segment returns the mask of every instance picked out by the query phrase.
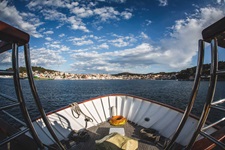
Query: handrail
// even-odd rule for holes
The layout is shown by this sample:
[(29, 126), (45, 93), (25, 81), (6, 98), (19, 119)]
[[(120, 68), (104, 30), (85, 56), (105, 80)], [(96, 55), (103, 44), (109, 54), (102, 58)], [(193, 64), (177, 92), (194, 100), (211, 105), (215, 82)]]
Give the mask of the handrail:
[(187, 149), (191, 149), (198, 136), (201, 131), (201, 130), (207, 119), (210, 109), (211, 104), (213, 100), (216, 85), (217, 77), (216, 71), (218, 70), (218, 54), (217, 43), (217, 39), (215, 38), (211, 43), (211, 60), (210, 79), (208, 91), (207, 93), (208, 93), (206, 98), (206, 102), (203, 109), (199, 122), (191, 139), (189, 143), (186, 148)]
[(196, 69), (196, 73), (194, 83), (191, 94), (189, 102), (187, 107), (186, 108), (182, 118), (179, 125), (178, 126), (175, 133), (169, 143), (165, 150), (167, 150), (171, 149), (179, 135), (183, 128), (190, 114), (196, 98), (200, 82), (203, 65), (204, 59), (204, 42), (203, 40), (199, 40), (199, 47), (198, 64)]
[(225, 119), (225, 117), (224, 117), (219, 120), (209, 125), (204, 127), (203, 129), (202, 127), (202, 131), (207, 130), (207, 129), (216, 125), (224, 121)]
[(50, 123), (50, 122), (46, 116), (46, 114), (44, 110), (40, 101), (40, 99), (35, 86), (32, 72), (30, 60), (29, 46), (30, 45), (26, 44), (24, 46), (24, 51), (25, 63), (26, 65), (28, 78), (31, 90), (36, 104), (43, 120), (48, 130), (58, 146), (59, 146), (59, 148), (64, 150), (65, 149), (64, 147), (57, 137)]
[(215, 105), (220, 104), (225, 102), (225, 99), (221, 99), (217, 101), (215, 101), (212, 103), (211, 104), (211, 105)]
[(12, 46), (12, 66), (14, 73), (13, 77), (15, 89), (18, 100), (18, 101), (20, 104), (21, 111), (23, 115), (25, 118), (26, 123), (28, 128), (30, 129), (32, 137), (33, 137), (39, 147), (43, 149), (44, 147), (42, 143), (38, 137), (38, 136), (35, 130), (30, 117), (25, 104), (24, 99), (22, 92), (21, 85), (19, 79), (19, 72), (18, 55), (18, 45), (15, 43), (13, 43)]

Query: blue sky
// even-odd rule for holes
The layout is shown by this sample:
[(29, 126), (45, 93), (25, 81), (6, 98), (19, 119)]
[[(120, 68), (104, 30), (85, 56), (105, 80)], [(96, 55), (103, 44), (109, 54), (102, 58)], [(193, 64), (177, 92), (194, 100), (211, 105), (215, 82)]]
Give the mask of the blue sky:
[[(201, 31), (207, 26), (225, 16), (225, 5), (224, 0), (124, 0), (107, 0), (83, 1), (57, 0), (50, 0), (46, 1), (42, 0), (4, 0), (0, 2), (0, 20), (5, 22), (31, 34), (30, 44), (32, 65), (61, 71), (81, 74), (82, 73), (111, 73), (130, 72), (135, 73), (166, 72), (178, 71), (190, 67), (195, 66), (197, 62), (197, 55), (198, 41), (201, 37)], [(0, 63), (3, 68), (8, 68), (10, 65), (10, 54), (7, 52), (0, 56)], [(21, 49), (19, 57), (23, 59), (23, 53)], [(25, 65), (21, 59), (20, 65)], [(208, 56), (205, 57), (207, 62)]]

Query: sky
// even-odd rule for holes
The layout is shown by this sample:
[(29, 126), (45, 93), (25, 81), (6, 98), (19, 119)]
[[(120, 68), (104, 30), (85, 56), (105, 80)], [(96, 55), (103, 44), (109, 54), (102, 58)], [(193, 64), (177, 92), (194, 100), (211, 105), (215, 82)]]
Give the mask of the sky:
[[(206, 27), (225, 16), (225, 4), (224, 0), (97, 0), (93, 1), (89, 0), (84, 1), (58, 0), (0, 0), (0, 20), (20, 29), (30, 34), (30, 52), (32, 65), (60, 71), (81, 74), (89, 74), (98, 73), (111, 74), (124, 72), (139, 73), (173, 72), (195, 66), (197, 65), (198, 40), (201, 39), (201, 31)], [(3, 69), (11, 67), (11, 56), (10, 52), (6, 52), (0, 56), (0, 64)], [(19, 53), (20, 61), (20, 65), (24, 67), (23, 55), (23, 51), (21, 47)], [(210, 54), (206, 53), (206, 62)]]

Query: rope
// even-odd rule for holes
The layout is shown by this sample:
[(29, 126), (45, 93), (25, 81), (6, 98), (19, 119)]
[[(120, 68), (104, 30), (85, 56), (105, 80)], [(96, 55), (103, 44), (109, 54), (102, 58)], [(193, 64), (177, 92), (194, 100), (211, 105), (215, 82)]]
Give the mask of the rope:
[[(73, 102), (75, 103), (70, 104), (72, 113), (75, 118), (78, 119), (82, 113), (82, 115), (86, 118), (84, 119), (86, 123), (85, 129), (87, 126), (87, 122), (89, 121), (93, 122), (93, 119), (85, 114), (83, 113), (78, 104), (79, 103)], [(77, 116), (74, 115), (74, 111), (77, 115)]]

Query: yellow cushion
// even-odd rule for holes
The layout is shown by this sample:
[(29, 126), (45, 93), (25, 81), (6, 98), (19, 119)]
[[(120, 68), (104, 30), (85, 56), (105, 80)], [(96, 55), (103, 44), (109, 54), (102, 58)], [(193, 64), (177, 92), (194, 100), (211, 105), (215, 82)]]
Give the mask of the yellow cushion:
[(110, 134), (106, 136), (102, 139), (96, 141), (96, 149), (99, 150), (136, 150), (138, 147), (138, 141), (125, 136), (123, 136), (118, 133), (113, 133), (111, 134)]

